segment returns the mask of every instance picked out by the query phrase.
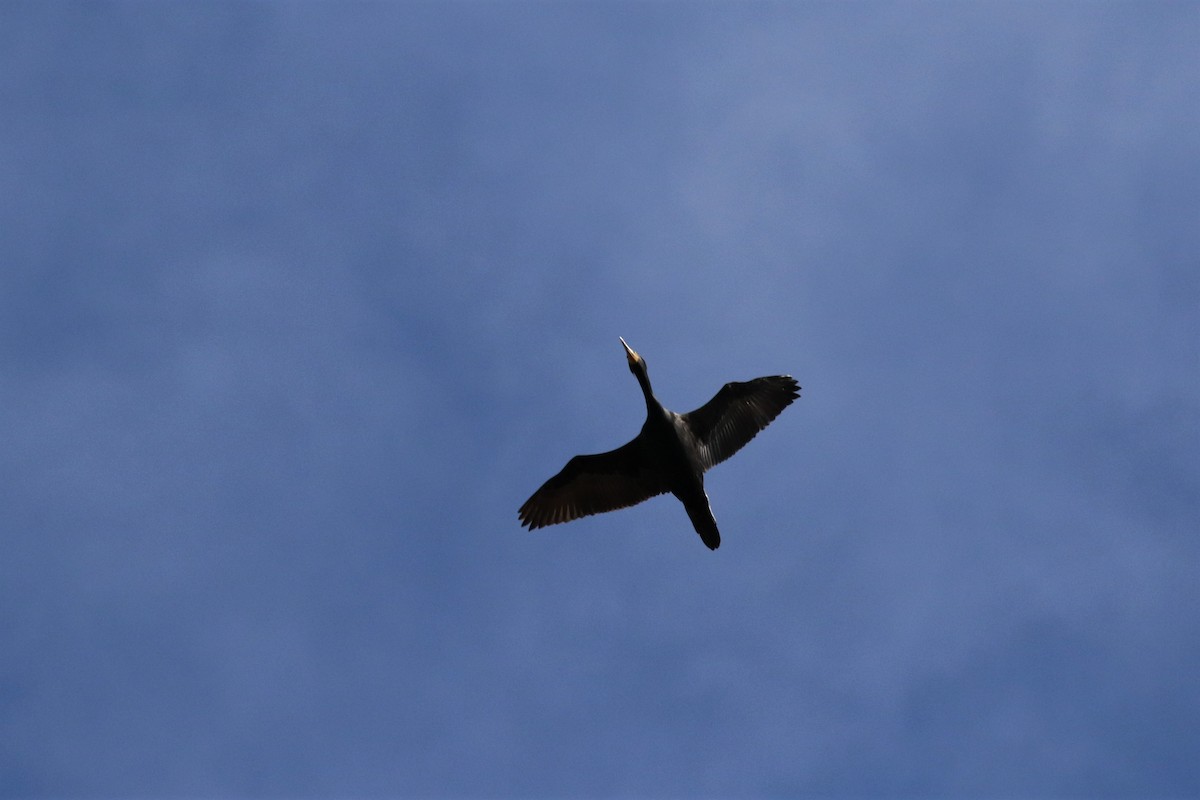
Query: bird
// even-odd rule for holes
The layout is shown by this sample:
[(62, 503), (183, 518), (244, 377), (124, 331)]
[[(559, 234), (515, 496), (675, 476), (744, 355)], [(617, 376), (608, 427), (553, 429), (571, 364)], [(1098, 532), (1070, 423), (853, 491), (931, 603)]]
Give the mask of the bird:
[(620, 337), (630, 370), (640, 384), (648, 414), (639, 434), (623, 446), (605, 453), (573, 456), (559, 473), (550, 478), (518, 509), (520, 525), (532, 530), (634, 505), (668, 492), (681, 501), (697, 534), (711, 551), (719, 548), (721, 537), (704, 488), (704, 473), (740, 450), (799, 396), (801, 387), (791, 375), (776, 375), (725, 384), (709, 402), (689, 413), (679, 414), (665, 408), (653, 394), (645, 360)]

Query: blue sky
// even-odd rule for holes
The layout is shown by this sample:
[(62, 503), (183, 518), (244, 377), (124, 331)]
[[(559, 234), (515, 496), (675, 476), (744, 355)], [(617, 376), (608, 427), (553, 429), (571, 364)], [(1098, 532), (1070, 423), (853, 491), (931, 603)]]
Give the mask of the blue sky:
[[(5, 240), (0, 299), (0, 792), (5, 796), (743, 796), (1200, 796), (1200, 249), (1200, 7), (1193, 3), (446, 3), (7, 3), (0, 5), (0, 224)], [(790, 372), (804, 396), (706, 483), (724, 543), (709, 553), (672, 498), (531, 533), (517, 526), (516, 508), (573, 454), (614, 448), (635, 434), (645, 412), (617, 336), (645, 355), (659, 399), (680, 412), (702, 405), (724, 381)]]

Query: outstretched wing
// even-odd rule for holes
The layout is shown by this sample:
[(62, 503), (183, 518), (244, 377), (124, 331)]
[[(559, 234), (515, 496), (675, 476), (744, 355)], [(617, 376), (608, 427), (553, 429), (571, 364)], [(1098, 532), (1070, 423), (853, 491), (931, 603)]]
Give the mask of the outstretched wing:
[(706, 470), (727, 459), (739, 450), (772, 421), (800, 395), (800, 388), (792, 376), (771, 376), (757, 378), (747, 382), (728, 382), (706, 405), (681, 416), (701, 446), (701, 461)]
[(574, 456), (559, 473), (545, 482), (519, 509), (519, 518), (523, 526), (533, 529), (634, 505), (666, 491), (660, 477), (647, 468), (642, 457), (638, 440), (634, 439), (620, 448), (606, 453)]

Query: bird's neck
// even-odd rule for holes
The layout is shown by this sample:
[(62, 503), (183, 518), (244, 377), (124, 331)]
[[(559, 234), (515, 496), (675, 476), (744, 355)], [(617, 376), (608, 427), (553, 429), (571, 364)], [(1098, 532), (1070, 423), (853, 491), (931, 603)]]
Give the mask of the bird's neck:
[(635, 374), (643, 393), (647, 408), (648, 414), (661, 409), (661, 405), (657, 400), (654, 395), (648, 376), (645, 372), (639, 371)]

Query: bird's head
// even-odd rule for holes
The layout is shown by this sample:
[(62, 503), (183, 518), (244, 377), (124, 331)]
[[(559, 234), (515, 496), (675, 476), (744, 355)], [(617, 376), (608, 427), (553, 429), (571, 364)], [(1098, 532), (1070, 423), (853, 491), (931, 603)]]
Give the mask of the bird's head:
[(627, 344), (623, 338), (619, 338), (626, 352), (627, 360), (630, 369), (636, 376), (639, 372), (646, 373), (646, 364), (643, 358)]

